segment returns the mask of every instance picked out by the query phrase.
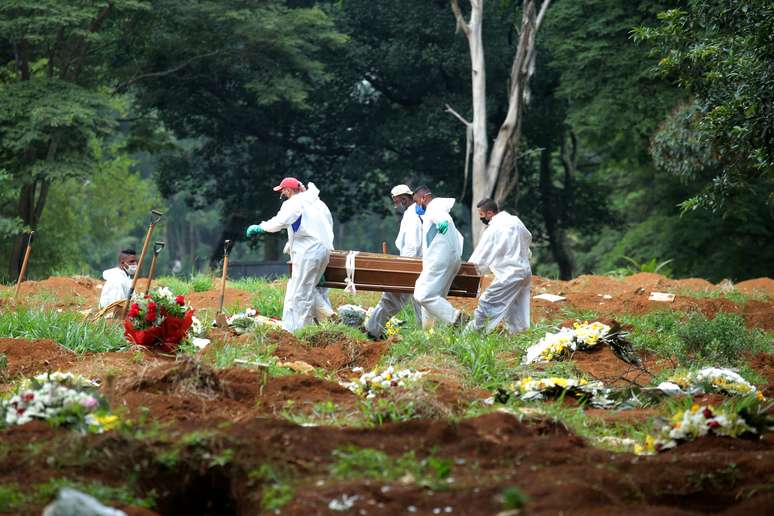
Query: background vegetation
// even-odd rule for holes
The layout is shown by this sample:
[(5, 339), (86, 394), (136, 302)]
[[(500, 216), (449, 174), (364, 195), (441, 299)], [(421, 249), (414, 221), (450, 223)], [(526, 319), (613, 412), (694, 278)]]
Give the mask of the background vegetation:
[[(218, 0), (124, 0), (107, 2), (22, 0), (0, 6), (0, 278), (11, 279), (17, 272), (24, 228), (39, 231), (29, 273), (35, 278), (57, 273), (96, 273), (112, 264), (117, 250), (142, 238), (151, 206), (164, 208), (168, 214), (157, 235), (167, 241), (160, 272), (203, 270), (218, 259), (224, 239), (241, 239), (245, 225), (275, 213), (280, 201), (269, 188), (286, 174), (317, 182), (337, 219), (337, 247), (376, 250), (397, 231), (397, 220), (389, 211), (387, 192), (395, 182), (424, 183), (468, 206), (474, 202), (463, 182), (465, 127), (443, 110), (447, 103), (464, 115), (470, 112), (469, 56), (464, 38), (456, 33), (449, 3), (442, 0)], [(666, 261), (674, 276), (702, 276), (717, 281), (770, 275), (773, 260), (774, 79), (774, 4), (769, 0), (642, 1), (608, 0), (554, 1), (537, 36), (538, 55), (521, 143), (519, 186), (505, 207), (519, 214), (535, 236), (534, 267), (538, 274), (567, 277), (589, 272), (605, 273), (635, 262)], [(507, 109), (503, 95), (517, 39), (521, 1), (488, 1), (484, 26), (492, 136)], [(235, 250), (234, 259), (279, 259), (283, 239), (273, 236), (252, 247), (242, 243)], [(470, 235), (468, 210), (459, 209), (459, 225)]]

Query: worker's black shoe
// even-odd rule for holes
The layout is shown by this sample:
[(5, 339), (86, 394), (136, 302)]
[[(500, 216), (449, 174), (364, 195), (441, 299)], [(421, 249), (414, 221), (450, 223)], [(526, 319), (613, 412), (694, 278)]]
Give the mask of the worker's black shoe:
[(367, 338), (372, 341), (379, 341), (384, 340), (384, 335), (380, 336), (375, 336), (373, 335), (369, 332), (367, 332)]

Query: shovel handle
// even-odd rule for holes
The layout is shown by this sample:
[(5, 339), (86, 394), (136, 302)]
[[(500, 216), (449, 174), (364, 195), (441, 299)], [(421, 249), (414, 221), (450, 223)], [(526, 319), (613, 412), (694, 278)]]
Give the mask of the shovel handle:
[(30, 231), (26, 248), (16, 287), (14, 296), (17, 301), (19, 293), (21, 284), (24, 279), (28, 265), (30, 255), (33, 236), (36, 231)]

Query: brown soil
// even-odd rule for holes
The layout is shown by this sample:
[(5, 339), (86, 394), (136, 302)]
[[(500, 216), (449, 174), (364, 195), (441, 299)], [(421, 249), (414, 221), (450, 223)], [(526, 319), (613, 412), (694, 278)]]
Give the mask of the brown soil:
[[(220, 290), (211, 290), (203, 292), (191, 292), (186, 296), (186, 300), (194, 309), (201, 310), (205, 309), (212, 310), (217, 310), (220, 305)], [(249, 308), (251, 305), (251, 300), (252, 294), (241, 290), (227, 287), (225, 291), (224, 304), (224, 309), (234, 305), (237, 305), (243, 308)]]
[[(20, 288), (20, 301), (25, 304), (36, 306), (42, 305), (52, 307), (67, 309), (84, 309), (96, 307), (101, 293), (99, 287), (103, 282), (94, 278), (82, 276), (74, 277), (53, 277), (40, 281), (24, 281)], [(15, 287), (6, 288), (12, 292)]]
[(754, 295), (764, 295), (771, 298), (774, 297), (774, 279), (768, 278), (758, 278), (740, 282), (735, 285), (736, 289), (743, 294)]
[[(714, 292), (720, 288), (702, 279), (693, 278), (674, 280), (652, 273), (641, 273), (619, 279), (603, 276), (581, 276), (570, 281), (551, 280), (533, 276), (532, 294), (549, 293), (565, 296), (566, 300), (554, 303), (537, 299), (532, 300), (532, 319), (536, 322), (546, 318), (558, 318), (567, 307), (576, 310), (591, 310), (603, 316), (613, 317), (619, 314), (640, 314), (658, 310), (685, 311), (698, 311), (710, 319), (720, 312), (734, 312), (742, 315), (748, 327), (755, 327), (774, 332), (774, 280), (764, 278), (743, 282), (735, 286), (743, 294), (768, 295), (768, 300), (751, 300), (740, 305), (723, 298), (702, 298), (686, 296), (684, 292)], [(675, 293), (676, 297), (673, 303), (649, 301), (648, 297), (653, 291)], [(452, 298), (454, 303), (467, 311), (473, 311), (478, 303), (475, 299)], [(612, 296), (608, 300), (603, 296)]]
[(267, 335), (267, 342), (277, 346), (273, 354), (285, 362), (302, 361), (314, 366), (345, 375), (351, 375), (351, 368), (360, 367), (369, 370), (373, 368), (390, 345), (391, 340), (378, 342), (349, 340), (336, 333), (329, 334), (325, 332), (316, 334), (306, 342), (299, 340), (291, 334), (284, 332), (273, 332)]
[(78, 360), (78, 355), (51, 340), (0, 339), (0, 354), (6, 355), (7, 366), (3, 374), (8, 381), (20, 376), (31, 376), (40, 373), (67, 369)]
[[(328, 503), (342, 495), (355, 496), (352, 513), (391, 514), (413, 512), (420, 514), (456, 514), (494, 514), (503, 509), (499, 496), (507, 487), (517, 485), (530, 497), (525, 510), (530, 514), (699, 514), (709, 512), (728, 514), (767, 514), (774, 506), (774, 495), (764, 482), (774, 474), (774, 440), (769, 433), (758, 441), (708, 437), (649, 458), (595, 449), (559, 425), (545, 420), (521, 421), (509, 414), (495, 413), (461, 421), (417, 420), (366, 429), (331, 427), (304, 427), (269, 418), (249, 418), (221, 428), (217, 438), (178, 448), (178, 463), (171, 469), (156, 462), (165, 448), (161, 442), (150, 439), (131, 441), (116, 433), (80, 436), (59, 444), (59, 451), (92, 450), (81, 459), (81, 477), (119, 485), (121, 476), (131, 474), (144, 489), (156, 488), (160, 514), (256, 514), (267, 484), (249, 473), (266, 464), (293, 477), (296, 494), (282, 512), (288, 514), (333, 514)], [(452, 482), (443, 490), (429, 490), (413, 481), (338, 480), (329, 473), (335, 450), (348, 446), (377, 449), (393, 457), (412, 451), (420, 460), (431, 455), (450, 460)], [(30, 455), (31, 443), (45, 447), (57, 442), (64, 432), (35, 423), (0, 432), (10, 452), (0, 460), (0, 483), (24, 479), (36, 483), (62, 474), (48, 453)], [(214, 455), (227, 448), (232, 458), (226, 467), (212, 465)], [(186, 432), (216, 429), (193, 421), (180, 423)], [(171, 436), (172, 428), (166, 428), (163, 434)]]
[(764, 395), (768, 398), (774, 398), (774, 354), (764, 353), (761, 353), (748, 357), (748, 363), (755, 371), (766, 379), (766, 385), (761, 386)]
[(639, 354), (644, 367), (639, 367), (623, 361), (607, 346), (600, 346), (596, 349), (575, 352), (572, 357), (575, 366), (587, 376), (601, 381), (607, 385), (621, 387), (634, 384), (642, 386), (650, 384), (654, 374), (663, 369), (673, 367), (675, 365), (667, 360), (648, 354)]

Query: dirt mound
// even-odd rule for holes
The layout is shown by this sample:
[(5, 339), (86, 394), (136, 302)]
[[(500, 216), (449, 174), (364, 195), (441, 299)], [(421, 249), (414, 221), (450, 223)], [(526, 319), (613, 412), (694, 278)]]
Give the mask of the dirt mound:
[(589, 351), (579, 351), (573, 354), (572, 359), (576, 367), (590, 378), (597, 379), (610, 386), (625, 386), (635, 384), (641, 386), (650, 384), (654, 374), (663, 369), (675, 366), (669, 361), (650, 354), (639, 354), (643, 367), (630, 364), (620, 359), (609, 347), (605, 345)]
[(339, 408), (343, 406), (355, 406), (359, 400), (357, 396), (339, 384), (308, 375), (293, 375), (289, 376), (271, 378), (260, 390), (257, 403), (266, 411), (275, 413), (288, 407), (288, 401), (292, 401), (293, 411), (304, 411), (311, 408), (317, 403), (331, 401)]
[(33, 306), (43, 305), (51, 307), (72, 309), (96, 307), (101, 293), (101, 286), (103, 282), (93, 278), (81, 276), (73, 277), (53, 277), (40, 281), (24, 281), (20, 288), (20, 299), (26, 304)]
[(152, 393), (176, 395), (191, 395), (212, 398), (216, 397), (223, 392), (223, 388), (216, 372), (210, 367), (187, 356), (182, 356), (175, 362), (159, 365), (143, 367), (138, 374), (124, 379), (118, 383), (117, 388), (120, 392), (137, 391), (143, 391)]
[(755, 371), (766, 379), (766, 385), (760, 385), (763, 395), (769, 398), (774, 397), (774, 354), (764, 353), (760, 353), (748, 357), (748, 363)]
[(368, 370), (373, 368), (390, 345), (392, 340), (375, 342), (351, 340), (337, 333), (321, 332), (310, 338), (308, 342), (301, 341), (291, 334), (284, 332), (273, 332), (267, 335), (267, 341), (276, 345), (274, 355), (284, 361), (289, 362), (300, 360), (308, 363), (313, 366), (336, 372), (347, 373), (346, 369), (361, 367)]
[[(186, 297), (187, 302), (195, 309), (201, 310), (205, 309), (212, 310), (217, 310), (220, 305), (220, 290), (210, 290), (202, 292), (190, 292)], [(227, 287), (225, 291), (224, 304), (224, 308), (237, 305), (242, 309), (250, 307), (252, 294), (248, 292)]]
[(73, 352), (51, 340), (0, 339), (0, 354), (5, 355), (7, 364), (5, 371), (0, 371), (8, 381), (19, 376), (30, 376), (48, 371), (65, 370), (78, 361), (78, 356)]
[(741, 293), (749, 295), (765, 295), (770, 298), (774, 297), (774, 279), (768, 278), (758, 278), (749, 280), (748, 280), (735, 284), (735, 288)]

